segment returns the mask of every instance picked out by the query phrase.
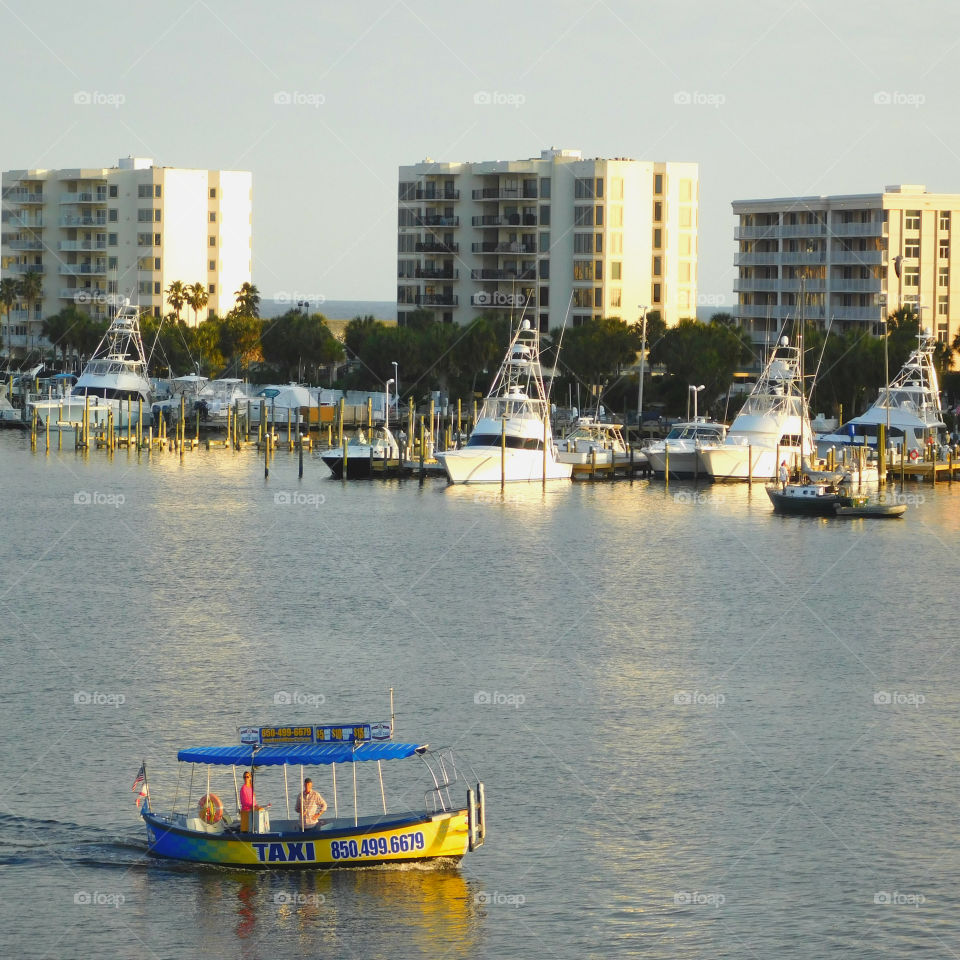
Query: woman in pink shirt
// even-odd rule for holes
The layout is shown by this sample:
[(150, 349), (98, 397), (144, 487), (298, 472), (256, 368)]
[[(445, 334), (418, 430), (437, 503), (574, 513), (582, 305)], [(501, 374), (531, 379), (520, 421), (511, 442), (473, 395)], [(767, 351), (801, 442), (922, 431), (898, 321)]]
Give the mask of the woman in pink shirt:
[(256, 802), (252, 782), (251, 772), (245, 771), (243, 775), (244, 783), (240, 791), (240, 805), (241, 813), (245, 811), (251, 811), (255, 808)]

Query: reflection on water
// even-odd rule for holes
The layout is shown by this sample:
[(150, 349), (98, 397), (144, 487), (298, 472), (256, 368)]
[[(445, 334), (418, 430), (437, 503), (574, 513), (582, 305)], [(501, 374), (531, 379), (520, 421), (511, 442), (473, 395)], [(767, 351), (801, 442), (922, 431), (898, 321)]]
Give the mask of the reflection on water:
[[(372, 956), (382, 952), (384, 937), (403, 947), (397, 953), (418, 957), (465, 957), (475, 955), (482, 933), (484, 914), (476, 906), (477, 894), (456, 868), (378, 868), (349, 871), (276, 871), (246, 872), (202, 869), (196, 879), (195, 917), (209, 945), (222, 940), (229, 931), (240, 944), (239, 957), (263, 957), (263, 946), (295, 945), (304, 956), (325, 955)], [(223, 923), (225, 912), (233, 918), (229, 929)], [(162, 886), (167, 880), (159, 876), (153, 879)], [(178, 882), (191, 883), (185, 876)]]

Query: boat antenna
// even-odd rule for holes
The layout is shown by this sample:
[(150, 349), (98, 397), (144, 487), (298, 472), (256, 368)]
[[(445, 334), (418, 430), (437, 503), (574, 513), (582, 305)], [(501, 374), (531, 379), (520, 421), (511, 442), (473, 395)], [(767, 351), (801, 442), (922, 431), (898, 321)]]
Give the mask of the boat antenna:
[(547, 392), (547, 397), (548, 401), (552, 392), (552, 388), (558, 365), (564, 336), (570, 311), (572, 306), (573, 295), (573, 291), (571, 291), (560, 332), (560, 336), (556, 348), (556, 354)]

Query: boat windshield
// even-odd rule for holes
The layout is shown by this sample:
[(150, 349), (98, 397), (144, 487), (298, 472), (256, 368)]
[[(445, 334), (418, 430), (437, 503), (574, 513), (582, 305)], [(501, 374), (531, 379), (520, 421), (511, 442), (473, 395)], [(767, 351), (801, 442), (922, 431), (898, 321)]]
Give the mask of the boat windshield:
[(503, 442), (508, 449), (543, 450), (543, 439), (517, 437), (512, 435), (490, 434), (475, 433), (470, 436), (466, 447), (493, 447), (500, 448)]

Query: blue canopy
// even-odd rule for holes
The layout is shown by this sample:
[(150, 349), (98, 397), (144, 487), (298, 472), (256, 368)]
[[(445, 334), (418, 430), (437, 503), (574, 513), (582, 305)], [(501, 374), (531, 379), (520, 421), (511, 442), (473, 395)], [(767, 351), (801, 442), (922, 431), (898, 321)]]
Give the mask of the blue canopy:
[(216, 765), (257, 766), (294, 765), (316, 765), (406, 758), (427, 749), (427, 745), (386, 741), (382, 742), (342, 743), (268, 746), (257, 749), (247, 745), (185, 748), (178, 752), (178, 761)]

